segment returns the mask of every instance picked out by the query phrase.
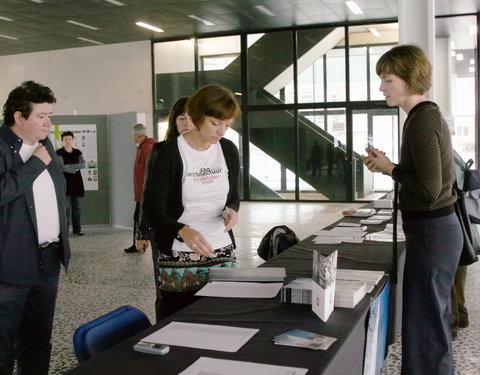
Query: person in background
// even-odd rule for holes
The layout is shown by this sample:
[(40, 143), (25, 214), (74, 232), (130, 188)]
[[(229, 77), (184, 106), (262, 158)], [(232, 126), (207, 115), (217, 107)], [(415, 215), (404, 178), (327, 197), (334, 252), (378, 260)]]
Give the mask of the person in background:
[(450, 295), (463, 244), (462, 230), (454, 210), (454, 204), (457, 198), (453, 187), (455, 176), (452, 145), (449, 127), (436, 104), (427, 100), (425, 94), (431, 86), (431, 66), (424, 52), (418, 47), (411, 45), (400, 45), (385, 53), (377, 62), (376, 71), (381, 80), (380, 90), (384, 95), (389, 106), (400, 106), (408, 115), (404, 124), (399, 163), (393, 164), (384, 153), (373, 147), (368, 147), (364, 162), (369, 170), (389, 175), (400, 184), (399, 195), (399, 207), (401, 211), (406, 242), (406, 254), (403, 281), (402, 345), (402, 374), (414, 375), (418, 374), (455, 375), (451, 331), (451, 302)]
[(164, 141), (168, 141), (173, 139), (186, 132), (191, 130), (194, 127), (189, 117), (186, 112), (186, 104), (188, 100), (188, 97), (182, 97), (175, 102), (170, 110), (168, 117), (168, 126), (164, 140)]
[(234, 250), (235, 244), (232, 229), (238, 221), (238, 213), (240, 202), (238, 190), (239, 156), (236, 146), (230, 141), (223, 137), (240, 113), (240, 108), (232, 92), (221, 86), (209, 85), (200, 88), (188, 99), (186, 110), (194, 125), (193, 129), (163, 144), (152, 157), (148, 165), (142, 203), (142, 213), (152, 232), (152, 238), (160, 253), (157, 262), (160, 287), (165, 313), (170, 314), (182, 308), (195, 300), (194, 294), (206, 284), (210, 267), (229, 267), (235, 260)]
[(56, 98), (50, 88), (32, 81), (28, 81), (11, 91), (3, 107), (4, 124), (0, 128), (0, 375), (12, 375), (16, 359), (16, 375), (47, 375), (51, 356), (51, 338), (61, 263), (67, 268), (70, 255), (66, 209), (66, 187), (61, 164), (48, 137), (53, 109)]
[(454, 282), (451, 293), (452, 307), (452, 320), (451, 324), (452, 334), (453, 339), (457, 338), (459, 328), (461, 329), (469, 327), (469, 320), (468, 311), (466, 307), (465, 298), (465, 286), (467, 270), (467, 266), (459, 266), (457, 270), (455, 275)]
[(74, 134), (70, 131), (66, 131), (61, 134), (61, 139), (63, 146), (55, 152), (60, 156), (63, 163), (63, 170), (67, 186), (67, 217), (72, 223), (73, 234), (80, 235), (84, 234), (82, 230), (80, 221), (81, 215), (80, 202), (85, 193), (83, 180), (80, 170), (86, 167), (86, 163), (81, 152), (79, 149), (73, 148), (74, 140)]
[[(186, 113), (186, 104), (189, 97), (182, 97), (175, 102), (170, 110), (168, 117), (168, 125), (164, 141), (154, 144), (147, 163), (147, 171), (151, 160), (158, 160), (156, 155), (164, 144), (168, 141), (174, 139), (180, 135), (191, 130), (193, 125), (189, 117)], [(136, 242), (137, 252), (151, 245), (154, 270), (156, 297), (155, 305), (156, 317), (157, 322), (161, 320), (164, 316), (163, 301), (159, 286), (158, 274), (158, 270), (156, 265), (159, 253), (157, 245), (154, 238), (151, 239), (149, 224), (144, 222), (145, 217), (142, 211), (146, 204), (144, 195), (142, 195), (140, 210), (140, 220), (137, 222), (139, 226), (135, 232), (137, 236)]]
[(137, 249), (136, 242), (137, 237), (135, 232), (138, 227), (139, 216), (140, 212), (140, 203), (142, 194), (145, 170), (148, 156), (157, 140), (156, 139), (147, 137), (147, 133), (145, 125), (141, 124), (134, 124), (132, 128), (132, 138), (137, 146), (136, 157), (134, 163), (133, 175), (134, 177), (134, 199), (135, 203), (133, 243), (130, 247), (123, 249), (127, 253), (143, 253), (149, 245), (148, 241), (145, 242), (141, 248)]
[(323, 150), (322, 146), (319, 145), (317, 140), (314, 140), (310, 152), (310, 154), (311, 176), (315, 177), (316, 175), (321, 176), (322, 172)]

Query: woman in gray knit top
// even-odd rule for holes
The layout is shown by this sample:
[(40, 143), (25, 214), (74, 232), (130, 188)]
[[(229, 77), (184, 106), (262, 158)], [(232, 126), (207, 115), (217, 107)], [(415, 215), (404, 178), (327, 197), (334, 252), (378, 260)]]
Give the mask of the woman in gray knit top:
[(448, 126), (436, 104), (427, 100), (425, 94), (431, 85), (431, 66), (425, 54), (420, 48), (410, 45), (401, 45), (390, 50), (381, 57), (376, 66), (376, 71), (381, 79), (380, 90), (384, 95), (389, 106), (400, 106), (408, 115), (404, 125), (399, 164), (394, 164), (380, 151), (372, 146), (366, 149), (368, 155), (364, 157), (364, 163), (371, 171), (387, 174), (400, 184), (399, 201), (406, 241), (406, 253), (403, 288), (402, 347), (402, 375), (423, 374), (454, 375), (454, 365), (451, 334), (451, 313), (450, 294), (463, 243), (462, 233), (453, 205), (456, 200), (456, 195), (452, 188), (455, 178), (451, 140)]

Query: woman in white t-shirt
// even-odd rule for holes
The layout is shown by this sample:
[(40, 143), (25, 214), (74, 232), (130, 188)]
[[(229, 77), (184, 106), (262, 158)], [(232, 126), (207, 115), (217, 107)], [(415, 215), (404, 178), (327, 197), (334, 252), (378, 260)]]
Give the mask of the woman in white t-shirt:
[(142, 212), (152, 231), (152, 246), (158, 246), (159, 255), (157, 264), (160, 288), (164, 301), (165, 313), (172, 313), (194, 301), (194, 294), (207, 283), (209, 267), (229, 267), (235, 260), (234, 250), (235, 246), (232, 228), (238, 221), (238, 213), (240, 201), (238, 190), (239, 158), (236, 146), (230, 141), (222, 137), (240, 113), (240, 108), (232, 92), (222, 86), (208, 85), (197, 90), (189, 99), (186, 106), (187, 112), (195, 126), (192, 130), (179, 136), (174, 140), (163, 143), (148, 165), (142, 201)]

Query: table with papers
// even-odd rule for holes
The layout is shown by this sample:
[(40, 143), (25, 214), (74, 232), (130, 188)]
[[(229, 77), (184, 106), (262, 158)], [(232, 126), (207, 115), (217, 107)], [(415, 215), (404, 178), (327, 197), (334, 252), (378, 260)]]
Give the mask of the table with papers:
[[(87, 374), (146, 375), (169, 374), (197, 374), (201, 371), (207, 371), (213, 366), (233, 365), (237, 368), (248, 368), (253, 365), (272, 365), (264, 368), (279, 374), (304, 374), (303, 369), (308, 369), (307, 375), (362, 374), (365, 358), (365, 349), (367, 333), (366, 325), (368, 321), (371, 301), (388, 285), (388, 276), (384, 275), (367, 297), (362, 299), (354, 308), (336, 308), (326, 323), (321, 321), (308, 305), (287, 304), (280, 302), (280, 293), (274, 298), (227, 298), (205, 297), (118, 345), (83, 363), (67, 373), (71, 375)], [(391, 243), (365, 241), (359, 244), (320, 245), (312, 242), (313, 235), (265, 263), (261, 267), (284, 267), (286, 271), (285, 284), (301, 277), (312, 277), (312, 252), (322, 246), (335, 246), (339, 251), (339, 268), (391, 271)], [(216, 350), (211, 347), (190, 347), (171, 344), (170, 352), (162, 357), (133, 351), (132, 346), (140, 340), (170, 325), (187, 324), (231, 327), (247, 330), (248, 340), (244, 340), (236, 352)], [(338, 339), (325, 351), (273, 344), (273, 338), (283, 333), (297, 329), (316, 333)], [(248, 336), (248, 330), (255, 330), (255, 334)], [(290, 373), (284, 367), (295, 368)], [(284, 368), (277, 372), (276, 366)], [(347, 223), (354, 218), (346, 218)]]

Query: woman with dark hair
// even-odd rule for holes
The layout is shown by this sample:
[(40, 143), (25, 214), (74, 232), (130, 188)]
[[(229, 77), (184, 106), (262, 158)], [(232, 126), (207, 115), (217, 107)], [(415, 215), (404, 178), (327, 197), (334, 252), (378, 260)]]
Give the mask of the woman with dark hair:
[(198, 89), (187, 101), (187, 112), (194, 125), (193, 129), (163, 144), (152, 157), (149, 163), (144, 187), (142, 211), (151, 229), (152, 248), (157, 246), (159, 254), (157, 263), (160, 288), (163, 299), (163, 307), (168, 315), (195, 301), (194, 294), (206, 284), (210, 267), (229, 267), (235, 260), (234, 250), (235, 246), (232, 228), (238, 221), (238, 213), (240, 202), (238, 191), (239, 155), (235, 144), (222, 137), (240, 113), (240, 108), (232, 92), (218, 85), (208, 85)]
[[(150, 229), (143, 212), (145, 206), (149, 206), (142, 192), (142, 197), (139, 210), (139, 214), (140, 218), (137, 222), (137, 226), (135, 232), (136, 237), (135, 246), (137, 251), (142, 252), (147, 248), (151, 246), (152, 254), (152, 258), (154, 266), (154, 272), (156, 291), (156, 299), (155, 303), (156, 319), (158, 322), (165, 314), (162, 299), (159, 287), (158, 272), (156, 264), (159, 252), (158, 247), (154, 239), (150, 241), (151, 236)], [(175, 102), (171, 108), (168, 117), (168, 126), (164, 141), (155, 143), (149, 155), (146, 172), (149, 168), (150, 161), (159, 162), (158, 155), (160, 150), (166, 142), (177, 138), (179, 135), (189, 131), (194, 127), (189, 117), (186, 113), (186, 104), (189, 97), (182, 97)]]
[(431, 86), (431, 65), (423, 51), (414, 45), (400, 45), (385, 53), (377, 62), (376, 70), (381, 80), (380, 90), (384, 95), (389, 106), (399, 106), (409, 115), (404, 123), (399, 164), (393, 164), (384, 154), (374, 147), (368, 147), (364, 162), (369, 170), (389, 175), (400, 184), (399, 201), (406, 241), (406, 254), (403, 280), (402, 349), (402, 374), (413, 375), (417, 374), (454, 375), (454, 364), (451, 338), (451, 304), (450, 295), (463, 244), (462, 231), (453, 207), (457, 198), (453, 186), (455, 174), (450, 130), (437, 105), (426, 98), (425, 94)]
[(177, 137), (181, 134), (192, 129), (193, 125), (185, 110), (188, 97), (182, 97), (175, 102), (170, 110), (168, 117), (168, 126), (164, 141), (168, 141)]

